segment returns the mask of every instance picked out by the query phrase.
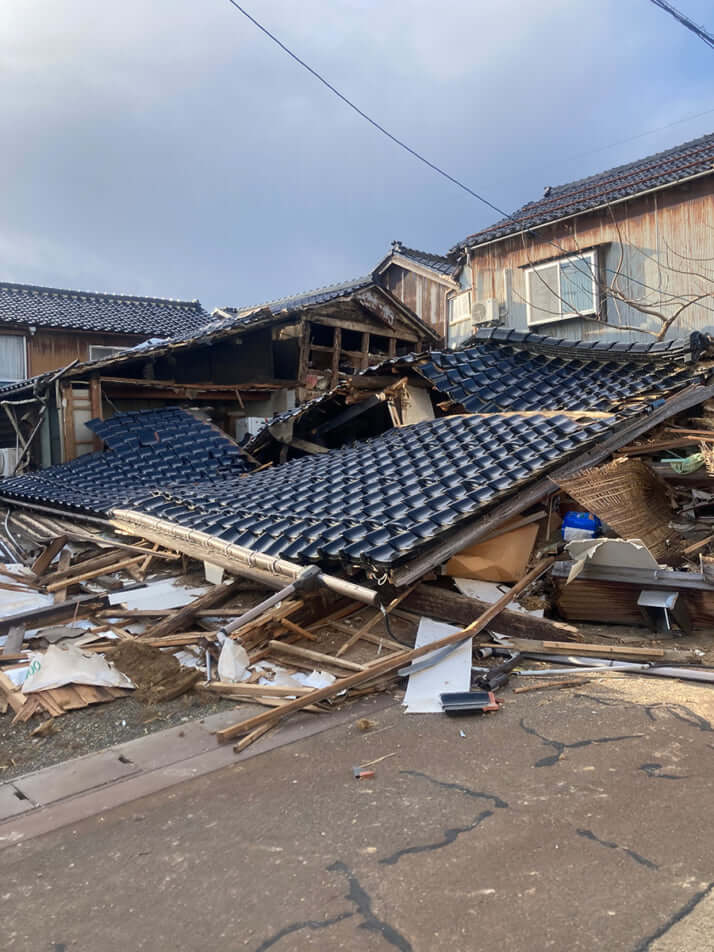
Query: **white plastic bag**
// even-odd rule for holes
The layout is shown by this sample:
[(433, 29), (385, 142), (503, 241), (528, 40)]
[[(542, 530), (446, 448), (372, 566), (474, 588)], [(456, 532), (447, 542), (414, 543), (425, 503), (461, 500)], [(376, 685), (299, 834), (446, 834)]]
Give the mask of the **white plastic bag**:
[(243, 646), (227, 637), (222, 646), (218, 662), (218, 677), (221, 682), (237, 682), (241, 680), (249, 664), (249, 657)]

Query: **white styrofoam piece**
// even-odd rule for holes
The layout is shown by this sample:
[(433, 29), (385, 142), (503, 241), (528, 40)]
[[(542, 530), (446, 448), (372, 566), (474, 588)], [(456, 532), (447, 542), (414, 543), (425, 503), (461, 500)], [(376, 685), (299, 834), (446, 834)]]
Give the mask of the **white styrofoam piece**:
[(214, 585), (221, 584), (223, 581), (225, 570), (222, 566), (218, 566), (210, 562), (204, 561), (204, 576), (206, 581)]
[[(407, 688), (403, 703), (407, 713), (442, 713), (440, 693), (469, 691), (471, 679), (472, 639), (469, 639), (437, 664), (409, 676)], [(459, 627), (437, 622), (427, 618), (422, 618), (418, 627), (415, 644), (417, 648), (459, 631)], [(433, 653), (427, 653), (422, 660), (430, 658)]]
[(210, 586), (206, 585), (198, 586), (188, 586), (177, 583), (174, 579), (170, 578), (149, 582), (146, 586), (128, 591), (109, 593), (109, 605), (124, 605), (129, 609), (165, 609), (182, 607), (209, 591)]

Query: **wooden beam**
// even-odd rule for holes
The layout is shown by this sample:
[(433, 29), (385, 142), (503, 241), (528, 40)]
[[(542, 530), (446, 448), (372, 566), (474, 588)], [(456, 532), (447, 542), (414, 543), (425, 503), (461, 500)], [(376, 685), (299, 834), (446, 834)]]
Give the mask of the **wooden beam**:
[(266, 712), (216, 732), (218, 743), (226, 743), (238, 736), (252, 731), (267, 724), (273, 724), (288, 714), (301, 710), (306, 704), (315, 703), (337, 695), (343, 691), (394, 671), (426, 654), (476, 635), (485, 629), (515, 597), (549, 568), (555, 559), (551, 557), (542, 560), (508, 592), (464, 629), (438, 640), (414, 649), (399, 652), (361, 672), (356, 672), (325, 687), (288, 703), (280, 709)]
[(207, 592), (175, 611), (168, 617), (163, 619), (142, 633), (140, 638), (160, 638), (186, 628), (196, 617), (200, 610), (213, 608), (221, 605), (242, 590), (243, 584), (239, 579), (227, 583), (215, 586)]
[(69, 461), (75, 458), (76, 454), (76, 445), (74, 424), (72, 383), (60, 383), (60, 391), (62, 402), (62, 419), (64, 443), (64, 460)]
[(47, 570), (55, 557), (64, 547), (67, 542), (67, 535), (61, 535), (53, 539), (43, 550), (32, 565), (31, 570), (36, 576), (42, 576)]
[[(488, 603), (439, 586), (422, 583), (416, 587), (404, 601), (401, 607), (418, 615), (454, 624), (465, 625), (476, 615), (488, 609)], [(505, 610), (499, 614), (497, 631), (504, 635), (526, 637), (538, 637), (551, 640), (570, 641), (583, 640), (583, 636), (571, 625), (539, 617), (523, 612)]]
[(267, 646), (274, 652), (281, 654), (292, 656), (325, 665), (335, 666), (349, 670), (356, 671), (361, 671), (365, 670), (365, 666), (345, 659), (336, 657), (277, 640), (271, 640)]
[(611, 455), (646, 432), (673, 416), (714, 396), (714, 387), (695, 384), (669, 398), (660, 406), (629, 423), (622, 426), (610, 437), (586, 450), (516, 494), (511, 496), (463, 529), (452, 534), (445, 540), (391, 573), (391, 579), (394, 585), (401, 586), (411, 584), (461, 550), (479, 541), (486, 535), (500, 526), (503, 522), (542, 500), (551, 493), (558, 491), (557, 482), (573, 475), (581, 470), (600, 464)]

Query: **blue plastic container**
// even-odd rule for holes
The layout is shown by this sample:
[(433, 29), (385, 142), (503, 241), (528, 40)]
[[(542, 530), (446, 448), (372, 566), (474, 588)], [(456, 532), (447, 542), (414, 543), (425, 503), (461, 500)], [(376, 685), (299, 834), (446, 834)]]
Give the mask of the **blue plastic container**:
[(593, 514), (589, 513), (570, 511), (564, 517), (561, 531), (564, 541), (570, 541), (574, 539), (581, 539), (592, 538), (599, 534), (601, 527), (601, 520)]

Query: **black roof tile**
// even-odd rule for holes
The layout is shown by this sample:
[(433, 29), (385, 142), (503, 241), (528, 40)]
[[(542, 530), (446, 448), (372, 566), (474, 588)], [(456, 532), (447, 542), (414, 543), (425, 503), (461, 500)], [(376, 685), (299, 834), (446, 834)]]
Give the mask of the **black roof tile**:
[(0, 282), (0, 323), (17, 325), (56, 328), (101, 333), (113, 333), (151, 337), (170, 337), (190, 331), (195, 331), (210, 319), (199, 302), (54, 288), (4, 282)]
[(451, 250), (451, 255), (464, 247), (471, 247), (570, 216), (660, 187), (675, 184), (694, 175), (714, 171), (714, 134), (710, 134), (667, 150), (568, 184), (550, 188), (542, 198), (524, 205), (510, 216), (467, 237)]

